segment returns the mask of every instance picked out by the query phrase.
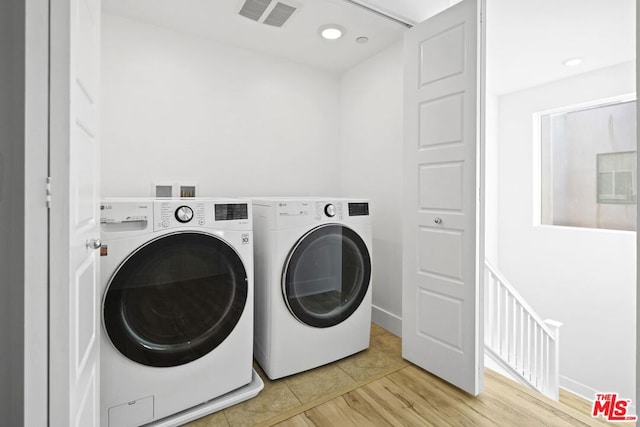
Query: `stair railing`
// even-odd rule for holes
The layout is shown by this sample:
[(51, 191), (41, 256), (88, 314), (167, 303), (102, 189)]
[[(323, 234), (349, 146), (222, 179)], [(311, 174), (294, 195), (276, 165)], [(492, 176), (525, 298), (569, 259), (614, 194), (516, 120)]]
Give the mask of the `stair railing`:
[(485, 352), (503, 368), (522, 383), (557, 401), (559, 397), (559, 330), (562, 323), (551, 320), (543, 320), (539, 317), (506, 279), (485, 259)]

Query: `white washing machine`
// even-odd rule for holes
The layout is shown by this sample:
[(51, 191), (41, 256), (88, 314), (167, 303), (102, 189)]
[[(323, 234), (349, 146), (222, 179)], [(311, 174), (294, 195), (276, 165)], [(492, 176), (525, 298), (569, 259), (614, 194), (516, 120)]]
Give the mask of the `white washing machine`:
[(371, 309), (371, 227), (368, 201), (347, 199), (255, 198), (253, 202), (254, 223), (255, 289), (255, 309), (254, 356), (269, 378), (276, 379), (317, 367), (332, 362), (368, 348), (370, 335)]
[(101, 426), (106, 427), (137, 426), (156, 421), (203, 403), (250, 383), (252, 378), (253, 292), (253, 264), (251, 206), (249, 201), (225, 199), (114, 199), (101, 202), (101, 283), (103, 295), (102, 312), (103, 330), (101, 346)]

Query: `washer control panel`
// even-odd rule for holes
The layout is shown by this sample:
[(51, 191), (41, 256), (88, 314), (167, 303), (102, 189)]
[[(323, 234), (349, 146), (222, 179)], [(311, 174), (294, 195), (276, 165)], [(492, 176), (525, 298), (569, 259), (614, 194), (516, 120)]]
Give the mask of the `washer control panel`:
[(100, 205), (100, 220), (101, 224), (141, 223), (146, 222), (152, 217), (152, 207), (151, 203), (142, 201), (137, 203), (124, 203), (116, 201), (108, 201), (102, 201)]
[(161, 230), (187, 226), (196, 228), (203, 227), (210, 227), (226, 229), (245, 228), (250, 224), (250, 213), (248, 203), (244, 202), (233, 202), (225, 200), (209, 200), (161, 199), (154, 201), (154, 230)]
[(187, 223), (189, 222), (193, 219), (194, 215), (193, 209), (188, 206), (181, 206), (175, 210), (175, 217), (178, 222), (183, 223)]
[(183, 226), (188, 224), (192, 226), (198, 225), (202, 226), (207, 223), (206, 206), (205, 202), (189, 202), (187, 205), (184, 200), (162, 200), (154, 202), (154, 228), (157, 230)]

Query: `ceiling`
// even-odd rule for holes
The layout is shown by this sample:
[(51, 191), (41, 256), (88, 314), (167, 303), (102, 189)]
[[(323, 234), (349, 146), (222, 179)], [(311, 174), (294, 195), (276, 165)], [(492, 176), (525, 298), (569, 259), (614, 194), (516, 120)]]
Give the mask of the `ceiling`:
[[(460, 0), (277, 0), (298, 8), (282, 28), (272, 27), (251, 20), (237, 14), (245, 0), (103, 0), (103, 11), (189, 33), (312, 66), (340, 72), (350, 68), (372, 55), (402, 39), (406, 27), (353, 4), (360, 3), (409, 23), (420, 22)], [(588, 71), (635, 59), (635, 0), (486, 0), (487, 16), (487, 77), (489, 90), (498, 94), (503, 94)], [(330, 23), (338, 24), (346, 29), (346, 35), (336, 41), (322, 40), (317, 33), (320, 26)], [(583, 57), (583, 64), (570, 68), (562, 65), (563, 60), (576, 56)], [(362, 35), (368, 37), (368, 43), (360, 44), (354, 40)]]
[[(407, 27), (343, 0), (277, 0), (297, 8), (289, 20), (280, 28), (263, 24), (239, 15), (245, 0), (103, 0), (103, 11), (109, 13), (147, 22), (156, 25), (205, 37), (210, 39), (316, 67), (336, 71), (344, 71), (377, 52), (401, 40)], [(347, 30), (341, 39), (331, 41), (322, 39), (319, 35), (319, 28), (327, 24), (338, 24)], [(366, 36), (369, 42), (363, 44), (355, 42), (357, 37)]]
[[(487, 16), (487, 41), (486, 45), (487, 65), (487, 85), (489, 90), (497, 94), (504, 94), (635, 59), (636, 26), (636, 0), (485, 0)], [(415, 22), (420, 22), (459, 0), (364, 0), (371, 4), (393, 12)], [(567, 67), (562, 65), (563, 60), (579, 56), (584, 60), (578, 67)]]
[[(593, 70), (635, 59), (635, 0), (487, 0), (487, 76), (489, 89), (498, 94), (503, 94)], [(584, 60), (578, 67), (567, 67), (562, 65), (563, 60), (579, 56)]]
[(362, 3), (393, 16), (404, 20), (411, 23), (419, 23), (461, 0), (356, 0), (357, 2)]

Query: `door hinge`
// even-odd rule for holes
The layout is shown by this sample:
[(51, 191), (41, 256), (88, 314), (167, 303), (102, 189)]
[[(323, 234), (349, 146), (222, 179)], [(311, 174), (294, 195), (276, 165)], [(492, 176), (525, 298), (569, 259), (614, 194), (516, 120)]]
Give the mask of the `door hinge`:
[(46, 184), (46, 207), (49, 208), (51, 207), (51, 197), (52, 193), (51, 188), (51, 177), (47, 177)]

